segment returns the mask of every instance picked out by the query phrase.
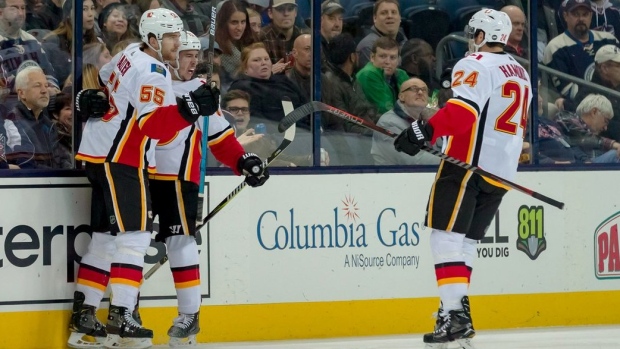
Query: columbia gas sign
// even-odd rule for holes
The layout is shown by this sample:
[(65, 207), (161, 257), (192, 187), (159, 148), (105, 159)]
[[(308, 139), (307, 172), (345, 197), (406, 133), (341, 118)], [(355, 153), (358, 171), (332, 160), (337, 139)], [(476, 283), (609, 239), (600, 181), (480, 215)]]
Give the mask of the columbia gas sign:
[(617, 212), (599, 225), (595, 232), (595, 240), (594, 244), (595, 248), (595, 271), (596, 277), (600, 279), (613, 278), (620, 278), (620, 249), (618, 233), (618, 225), (620, 222), (620, 212)]

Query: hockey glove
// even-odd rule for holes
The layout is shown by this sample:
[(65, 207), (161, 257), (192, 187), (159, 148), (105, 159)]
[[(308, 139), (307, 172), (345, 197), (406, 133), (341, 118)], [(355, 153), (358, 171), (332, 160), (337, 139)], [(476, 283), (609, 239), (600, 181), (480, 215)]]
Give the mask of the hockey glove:
[(421, 120), (417, 120), (412, 123), (411, 126), (406, 129), (398, 136), (394, 142), (395, 149), (400, 152), (403, 152), (412, 156), (414, 156), (419, 153), (424, 144), (432, 138), (433, 130), (431, 125)]
[(78, 114), (83, 122), (87, 121), (90, 118), (102, 118), (107, 113), (110, 108), (110, 106), (108, 98), (102, 90), (98, 89), (86, 89), (78, 92), (76, 97), (77, 105), (76, 105)]
[(256, 154), (252, 153), (244, 153), (238, 161), (237, 167), (238, 171), (246, 176), (245, 182), (252, 187), (257, 187), (262, 186), (266, 182), (269, 177), (269, 173), (268, 169), (264, 166), (263, 162)]
[(219, 109), (219, 99), (220, 93), (218, 88), (214, 84), (210, 87), (203, 83), (199, 88), (180, 97), (177, 97), (177, 103), (178, 109), (183, 118), (192, 124), (201, 116), (208, 116), (214, 114)]

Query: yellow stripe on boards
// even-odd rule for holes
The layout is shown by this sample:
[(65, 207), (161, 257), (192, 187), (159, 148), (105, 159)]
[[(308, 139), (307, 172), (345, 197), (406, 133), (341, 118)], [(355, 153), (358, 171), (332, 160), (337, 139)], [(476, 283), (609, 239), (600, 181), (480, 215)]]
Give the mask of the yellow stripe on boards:
[[(438, 298), (418, 298), (414, 299), (398, 299), (270, 304), (202, 306), (201, 326), (202, 332), (198, 334), (198, 342), (220, 342), (318, 338), (422, 333), (430, 331), (434, 324), (431, 314), (437, 310)], [(597, 325), (620, 324), (620, 312), (607, 310), (620, 309), (620, 291), (479, 296), (470, 296), (473, 315), (477, 330), (556, 326)], [(0, 348), (23, 349), (41, 349), (66, 348), (71, 304), (66, 304), (67, 311), (29, 311), (0, 313)], [(145, 327), (155, 330), (154, 344), (164, 344), (169, 340), (166, 334), (172, 320), (177, 314), (176, 307), (159, 308), (140, 308)], [(98, 318), (105, 322), (107, 309), (98, 311)], [(143, 302), (141, 306), (147, 306), (149, 302)]]

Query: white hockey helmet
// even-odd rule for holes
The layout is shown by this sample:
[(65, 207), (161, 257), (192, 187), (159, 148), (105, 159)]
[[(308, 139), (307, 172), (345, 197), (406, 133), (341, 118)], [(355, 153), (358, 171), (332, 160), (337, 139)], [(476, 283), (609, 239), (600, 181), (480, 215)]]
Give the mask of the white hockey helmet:
[(197, 36), (193, 33), (189, 31), (181, 31), (181, 38), (180, 36), (181, 45), (178, 51), (195, 50), (201, 51), (201, 43)]
[(162, 39), (164, 34), (171, 33), (175, 33), (183, 31), (184, 29), (183, 23), (180, 17), (173, 11), (163, 8), (158, 8), (149, 10), (143, 13), (140, 20), (139, 29), (142, 41), (147, 44), (149, 40), (149, 34), (153, 34), (159, 42)]
[[(507, 44), (508, 39), (512, 29), (512, 25), (510, 19), (506, 13), (490, 9), (482, 9), (474, 14), (465, 28), (466, 37), (470, 40), (470, 53), (478, 51), (480, 47), (487, 43), (496, 43)], [(471, 41), (475, 41), (475, 35), (478, 30), (484, 31), (485, 35), (484, 40), (477, 45)]]

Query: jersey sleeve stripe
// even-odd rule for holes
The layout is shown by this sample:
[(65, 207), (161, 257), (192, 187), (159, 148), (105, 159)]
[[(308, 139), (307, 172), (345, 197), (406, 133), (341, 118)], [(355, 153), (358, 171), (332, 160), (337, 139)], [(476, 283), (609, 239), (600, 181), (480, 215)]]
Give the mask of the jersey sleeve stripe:
[(470, 100), (466, 99), (462, 97), (456, 97), (448, 100), (448, 103), (452, 103), (460, 106), (468, 110), (469, 111), (477, 118), (479, 114), (479, 109), (476, 103)]
[(229, 125), (226, 129), (208, 137), (208, 145), (211, 146), (218, 144), (228, 136), (234, 133), (234, 131)]
[(143, 128), (144, 124), (154, 115), (156, 110), (155, 110), (148, 113), (142, 115), (138, 117), (139, 127), (142, 128)]
[(179, 134), (178, 130), (174, 135), (174, 136), (169, 139), (164, 141), (160, 140), (159, 141), (157, 145), (160, 146), (164, 146), (170, 144), (173, 140), (177, 139), (176, 138)]

